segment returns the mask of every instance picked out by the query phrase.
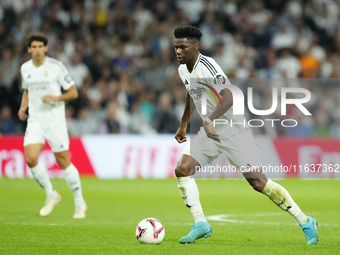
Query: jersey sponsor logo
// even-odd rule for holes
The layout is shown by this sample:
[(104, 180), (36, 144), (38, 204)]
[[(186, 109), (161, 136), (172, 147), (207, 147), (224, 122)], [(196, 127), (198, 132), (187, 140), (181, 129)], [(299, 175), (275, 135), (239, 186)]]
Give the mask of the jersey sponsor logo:
[(30, 76), (32, 75), (29, 75), (28, 74), (27, 79), (32, 77)]
[(202, 99), (202, 95), (204, 91), (203, 92), (202, 88), (196, 88), (194, 89), (187, 89), (187, 91), (191, 97), (195, 100), (200, 100)]
[(31, 91), (37, 91), (46, 90), (48, 85), (49, 85), (49, 81), (35, 81), (33, 82), (28, 82), (27, 85)]

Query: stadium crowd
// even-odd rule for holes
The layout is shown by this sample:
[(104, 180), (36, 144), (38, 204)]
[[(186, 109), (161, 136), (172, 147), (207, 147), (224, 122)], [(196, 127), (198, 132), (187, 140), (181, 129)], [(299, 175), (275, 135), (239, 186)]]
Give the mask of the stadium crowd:
[[(281, 116), (279, 110), (265, 118), (296, 119), (299, 124), (294, 128), (283, 128), (279, 125), (274, 128), (266, 127), (253, 129), (254, 134), (268, 134), (272, 136), (340, 137), (340, 0), (332, 0), (162, 0), (1, 0), (0, 5), (0, 134), (19, 134), (24, 132), (26, 126), (17, 117), (22, 93), (20, 71), (21, 64), (29, 59), (25, 43), (26, 36), (33, 31), (43, 31), (48, 37), (48, 56), (61, 60), (65, 64), (76, 83), (80, 98), (67, 104), (66, 113), (70, 135), (105, 133), (128, 133), (147, 134), (176, 132), (184, 109), (186, 90), (177, 73), (178, 64), (173, 45), (173, 30), (178, 26), (191, 24), (201, 29), (203, 35), (200, 46), (200, 52), (214, 58), (234, 84), (239, 85), (244, 91), (247, 86), (253, 87), (254, 108), (269, 109), (272, 103), (272, 86), (295, 86), (307, 88), (314, 95), (306, 106), (313, 117), (303, 115), (297, 108), (289, 107), (286, 116)], [(247, 112), (246, 118), (260, 118)]]

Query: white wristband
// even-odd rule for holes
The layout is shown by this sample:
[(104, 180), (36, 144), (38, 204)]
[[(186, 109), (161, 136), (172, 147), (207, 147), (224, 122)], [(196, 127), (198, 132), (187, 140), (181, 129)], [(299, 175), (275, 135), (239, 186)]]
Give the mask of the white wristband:
[(207, 117), (203, 120), (210, 124), (212, 121), (209, 117)]

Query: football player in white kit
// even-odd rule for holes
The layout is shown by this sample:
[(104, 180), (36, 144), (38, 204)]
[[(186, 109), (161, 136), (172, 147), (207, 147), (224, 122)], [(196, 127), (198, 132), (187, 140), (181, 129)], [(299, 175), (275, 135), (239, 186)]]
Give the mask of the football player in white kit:
[[(41, 185), (45, 192), (47, 197), (44, 205), (40, 211), (40, 216), (46, 216), (51, 213), (55, 205), (60, 202), (61, 197), (54, 189), (50, 181), (47, 171), (38, 161), (38, 157), (47, 140), (51, 148), (55, 155), (57, 162), (64, 172), (65, 179), (74, 196), (75, 206), (75, 212), (72, 218), (85, 218), (85, 214), (87, 207), (82, 194), (81, 184), (78, 171), (75, 166), (71, 163), (68, 152), (69, 148), (69, 139), (66, 122), (65, 113), (65, 101), (76, 99), (78, 94), (73, 81), (64, 65), (60, 61), (46, 56), (48, 40), (44, 34), (40, 33), (35, 33), (28, 36), (28, 51), (31, 55), (32, 59), (26, 62), (21, 66), (22, 84), (24, 91), (22, 98), (21, 106), (18, 113), (20, 120), (25, 120), (28, 116), (28, 122), (24, 139), (24, 148), (26, 161), (36, 181)], [(63, 94), (61, 92), (61, 87), (67, 92)], [(29, 113), (27, 117), (26, 113), (27, 107)]]
[[(197, 169), (211, 163), (221, 154), (226, 155), (231, 163), (242, 171), (242, 173), (251, 186), (257, 191), (269, 197), (275, 204), (295, 217), (303, 230), (307, 240), (307, 244), (315, 245), (318, 241), (317, 223), (315, 219), (304, 214), (293, 200), (285, 188), (265, 177), (260, 168), (261, 164), (260, 154), (249, 127), (237, 125), (218, 125), (215, 129), (211, 123), (215, 120), (219, 119), (242, 123), (244, 116), (233, 116), (233, 98), (229, 89), (218, 86), (211, 88), (218, 93), (221, 101), (215, 106), (211, 98), (207, 97), (207, 113), (206, 117), (199, 112), (203, 121), (201, 131), (191, 141), (191, 151), (189, 143), (185, 148), (175, 170), (179, 190), (184, 202), (191, 212), (195, 222), (188, 235), (180, 239), (179, 243), (192, 243), (201, 238), (211, 236), (213, 230), (204, 215), (199, 198), (199, 192), (195, 180), (191, 177)], [(225, 84), (230, 83), (220, 66), (211, 58), (203, 55), (199, 51), (199, 41), (202, 35), (199, 29), (190, 26), (176, 28), (174, 34), (175, 38), (174, 45), (177, 58), (180, 63), (178, 70), (181, 79), (187, 89), (186, 104), (181, 123), (175, 137), (179, 143), (185, 142), (187, 125), (195, 108), (201, 109), (202, 99), (202, 91), (207, 88), (195, 80), (217, 79)], [(260, 166), (255, 169), (246, 166)]]

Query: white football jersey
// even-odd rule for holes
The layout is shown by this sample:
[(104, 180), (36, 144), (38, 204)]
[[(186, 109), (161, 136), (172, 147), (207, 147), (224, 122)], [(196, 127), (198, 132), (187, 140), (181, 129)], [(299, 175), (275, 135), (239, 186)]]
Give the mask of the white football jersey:
[[(219, 101), (220, 92), (225, 88), (222, 84), (231, 84), (229, 80), (215, 60), (200, 53), (191, 73), (188, 70), (186, 64), (181, 64), (178, 69), (179, 75), (187, 90), (194, 102), (196, 109), (203, 120), (211, 114), (216, 108)], [(223, 138), (229, 137), (240, 132), (241, 130), (248, 129), (247, 124), (243, 115), (233, 115), (233, 105), (227, 112), (217, 119), (229, 121), (225, 124), (216, 124), (215, 127), (216, 132)], [(202, 114), (202, 97), (205, 96), (206, 104), (206, 114)], [(234, 124), (235, 123), (243, 123), (241, 124)], [(233, 125), (231, 127), (231, 120)], [(214, 93), (218, 93), (218, 96)]]
[(62, 125), (66, 125), (65, 110), (65, 102), (61, 101), (46, 103), (43, 102), (42, 97), (46, 95), (57, 96), (61, 96), (61, 86), (65, 91), (75, 84), (64, 65), (60, 61), (46, 56), (44, 61), (38, 68), (34, 65), (32, 60), (27, 61), (21, 66), (22, 84), (23, 89), (28, 89), (29, 105), (29, 110), (28, 125), (35, 126), (42, 128), (46, 128), (62, 124)]

